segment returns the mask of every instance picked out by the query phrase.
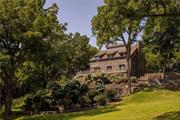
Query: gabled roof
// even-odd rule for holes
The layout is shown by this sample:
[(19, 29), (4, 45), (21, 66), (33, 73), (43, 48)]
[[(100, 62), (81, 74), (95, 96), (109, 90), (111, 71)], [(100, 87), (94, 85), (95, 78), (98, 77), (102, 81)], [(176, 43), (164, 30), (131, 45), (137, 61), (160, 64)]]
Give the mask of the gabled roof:
[(116, 53), (117, 52), (119, 51), (115, 50), (110, 50), (112, 51), (107, 51), (106, 55), (107, 54), (108, 55), (112, 54), (112, 55)]
[[(99, 57), (99, 60), (105, 60), (117, 58), (123, 57), (119, 54), (127, 52), (126, 51), (126, 49), (124, 45), (122, 44), (118, 44), (116, 45), (112, 46), (114, 45), (107, 46), (107, 49), (103, 51), (99, 51), (95, 56), (90, 59), (91, 62), (96, 61), (96, 57)], [(134, 52), (135, 54), (135, 51), (139, 48), (136, 46), (137, 45), (131, 47), (131, 56)], [(112, 54), (112, 58), (108, 58), (108, 54), (109, 55)]]
[(105, 52), (107, 51), (100, 51), (94, 56), (102, 56), (107, 53)]
[(117, 48), (122, 47), (124, 47), (124, 44), (109, 44), (111, 45), (107, 45), (107, 49)]

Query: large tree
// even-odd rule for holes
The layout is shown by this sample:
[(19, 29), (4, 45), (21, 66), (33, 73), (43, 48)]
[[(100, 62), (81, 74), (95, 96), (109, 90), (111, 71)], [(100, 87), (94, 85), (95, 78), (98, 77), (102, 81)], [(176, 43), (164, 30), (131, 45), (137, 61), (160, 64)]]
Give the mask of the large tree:
[(126, 48), (127, 54), (127, 75), (128, 79), (129, 93), (131, 93), (131, 82), (130, 78), (131, 68), (130, 58), (131, 46), (136, 40), (139, 34), (143, 29), (146, 24), (146, 22), (149, 18), (153, 18), (155, 19), (161, 17), (176, 17), (180, 15), (180, 4), (178, 0), (104, 0), (104, 5), (98, 7), (98, 14), (92, 18), (92, 26), (93, 32), (97, 39), (97, 44), (100, 45), (115, 41), (119, 41), (123, 42)]
[(78, 33), (73, 34), (71, 33), (64, 37), (63, 41), (61, 41), (57, 40), (56, 43), (57, 46), (56, 47), (57, 51), (61, 54), (62, 61), (64, 68), (63, 66), (65, 76), (72, 78), (78, 71), (83, 71), (88, 69), (89, 65), (89, 60), (95, 53), (96, 55), (96, 49), (92, 47), (89, 43), (89, 39), (86, 35), (82, 35)]
[(46, 44), (46, 40), (49, 39), (53, 31), (59, 30), (58, 23), (56, 16), (58, 7), (55, 4), (49, 8), (45, 10), (44, 8), (43, 10), (44, 1), (42, 0), (0, 0), (0, 69), (0, 76), (4, 83), (5, 87), (5, 115), (4, 120), (8, 120), (11, 113), (12, 95), (12, 83), (14, 79), (16, 70), (18, 69), (20, 65), (31, 58), (35, 55), (40, 54), (42, 46)]
[[(126, 49), (127, 61), (127, 76), (128, 80), (129, 92), (130, 94), (132, 92), (131, 87), (131, 81), (130, 77), (131, 71), (131, 60), (130, 56), (131, 52), (131, 46), (136, 40), (138, 35), (141, 31), (143, 28), (144, 22), (142, 18), (133, 18), (134, 15), (137, 7), (139, 7), (138, 3), (134, 2), (134, 0), (105, 0), (105, 5), (102, 6), (98, 8), (98, 12), (97, 16), (93, 17), (92, 22), (92, 26), (93, 32), (97, 39), (97, 44), (100, 45), (116, 41), (120, 41), (124, 43)], [(129, 16), (131, 17), (126, 17)]]
[(155, 18), (150, 18), (147, 20), (147, 24), (144, 30), (143, 39), (145, 46), (146, 55), (150, 54), (150, 53), (160, 57), (156, 60), (160, 60), (159, 61), (160, 70), (164, 73), (169, 66), (173, 64), (173, 62), (177, 62), (176, 54), (179, 53), (180, 53), (180, 48), (178, 47), (180, 43), (180, 17), (172, 18), (173, 17), (168, 17), (164, 18), (160, 17), (160, 18), (153, 19)]

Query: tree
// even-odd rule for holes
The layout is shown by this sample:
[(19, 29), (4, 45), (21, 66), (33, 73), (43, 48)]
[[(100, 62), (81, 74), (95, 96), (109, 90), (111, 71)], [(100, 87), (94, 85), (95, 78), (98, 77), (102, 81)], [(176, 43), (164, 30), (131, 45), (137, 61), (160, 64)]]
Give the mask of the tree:
[(130, 94), (131, 92), (131, 82), (130, 78), (131, 68), (130, 57), (131, 45), (136, 41), (137, 37), (147, 23), (146, 21), (150, 18), (154, 18), (155, 19), (165, 17), (178, 17), (180, 14), (180, 4), (179, 0), (104, 0), (105, 4), (99, 7), (98, 8), (98, 13), (92, 20), (92, 24), (93, 34), (96, 36), (97, 40), (97, 44), (100, 45), (107, 43), (109, 43), (115, 41), (122, 41), (125, 45), (127, 53), (127, 61), (128, 65), (127, 72), (129, 91)]
[[(155, 18), (150, 18), (148, 19), (146, 24), (147, 24), (144, 30), (143, 39), (145, 46), (146, 44), (145, 50), (146, 48), (146, 53), (149, 54), (148, 50), (149, 51), (159, 56), (158, 61), (159, 59), (159, 64), (161, 71), (163, 71), (164, 75), (166, 70), (173, 62), (176, 58), (176, 53), (179, 53), (180, 51), (179, 47), (176, 47), (180, 44), (179, 40), (180, 42), (180, 18), (178, 17), (174, 18), (170, 17), (165, 17), (167, 18), (159, 18), (153, 19)], [(164, 76), (163, 77), (164, 79)]]
[(149, 72), (159, 72), (161, 66), (160, 63), (161, 59), (162, 59), (160, 54), (158, 53), (159, 54), (155, 54), (151, 51), (152, 50), (146, 47), (143, 48), (145, 54), (146, 64), (146, 71)]
[(5, 89), (5, 115), (4, 120), (8, 120), (11, 113), (12, 95), (12, 83), (14, 79), (16, 70), (18, 69), (21, 64), (28, 60), (32, 57), (38, 54), (40, 54), (42, 46), (46, 44), (46, 40), (50, 38), (49, 36), (51, 35), (53, 31), (58, 30), (61, 28), (56, 26), (58, 26), (57, 16), (56, 18), (57, 10), (58, 9), (55, 4), (49, 8), (45, 10), (43, 8), (44, 1), (40, 0), (0, 0), (0, 69), (0, 76), (3, 81), (4, 81)]
[(59, 46), (56, 46), (57, 50), (63, 56), (61, 56), (64, 67), (64, 71), (66, 76), (71, 78), (79, 71), (87, 70), (89, 66), (89, 59), (95, 54), (96, 54), (95, 48), (91, 47), (91, 45), (89, 45), (89, 39), (88, 37), (84, 35), (81, 35), (78, 33), (73, 34), (75, 35), (71, 34), (65, 36), (63, 41), (56, 41), (60, 43), (55, 44)]
[[(130, 56), (131, 50), (131, 45), (135, 42), (138, 35), (141, 31), (143, 28), (144, 23), (142, 22), (144, 21), (143, 18), (139, 18), (137, 19), (133, 18), (134, 15), (139, 3), (134, 2), (134, 0), (128, 0), (130, 1), (124, 0), (105, 0), (105, 5), (102, 6), (98, 8), (98, 12), (97, 16), (93, 17), (92, 22), (92, 26), (93, 32), (97, 39), (97, 44), (100, 45), (116, 41), (120, 41), (124, 43), (126, 49), (127, 59), (127, 75), (128, 81), (129, 93), (131, 93), (132, 92), (131, 87), (131, 81), (130, 77), (131, 71), (131, 60)], [(126, 17), (129, 16), (131, 17)]]
[[(134, 9), (134, 16), (129, 15), (131, 14), (126, 14), (124, 17), (127, 18), (138, 18), (151, 17), (155, 18), (164, 17), (179, 17), (180, 15), (180, 1), (178, 0), (137, 0), (131, 1), (133, 0), (129, 0), (125, 2), (129, 2), (130, 4), (134, 4), (136, 7), (136, 9)], [(105, 0), (107, 1), (109, 0)], [(123, 0), (119, 0), (121, 1)], [(126, 12), (128, 13), (128, 11)]]

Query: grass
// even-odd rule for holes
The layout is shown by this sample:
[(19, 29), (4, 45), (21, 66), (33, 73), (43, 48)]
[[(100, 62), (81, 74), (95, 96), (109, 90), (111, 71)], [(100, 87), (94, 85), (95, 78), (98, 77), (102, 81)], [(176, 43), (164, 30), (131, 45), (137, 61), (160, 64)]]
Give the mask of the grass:
[(124, 100), (122, 101), (112, 103), (106, 106), (86, 111), (70, 113), (59, 114), (53, 115), (46, 115), (22, 116), (14, 118), (16, 120), (180, 120), (180, 91), (159, 90), (155, 90), (153, 91), (143, 91), (124, 98)]

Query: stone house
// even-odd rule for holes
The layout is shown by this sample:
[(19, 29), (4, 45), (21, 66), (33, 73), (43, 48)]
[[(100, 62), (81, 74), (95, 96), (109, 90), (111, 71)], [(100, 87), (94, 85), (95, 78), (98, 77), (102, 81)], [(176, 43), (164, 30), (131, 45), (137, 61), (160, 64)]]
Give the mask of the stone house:
[[(108, 45), (106, 50), (100, 51), (93, 57), (90, 60), (90, 73), (100, 72), (107, 73), (117, 73), (121, 72), (122, 73), (126, 73), (127, 69), (126, 52), (126, 50), (124, 44), (117, 44), (115, 45)], [(145, 71), (145, 58), (142, 52), (141, 51), (141, 46), (142, 46), (140, 42), (131, 47), (131, 75), (135, 76), (139, 76), (144, 75)]]

